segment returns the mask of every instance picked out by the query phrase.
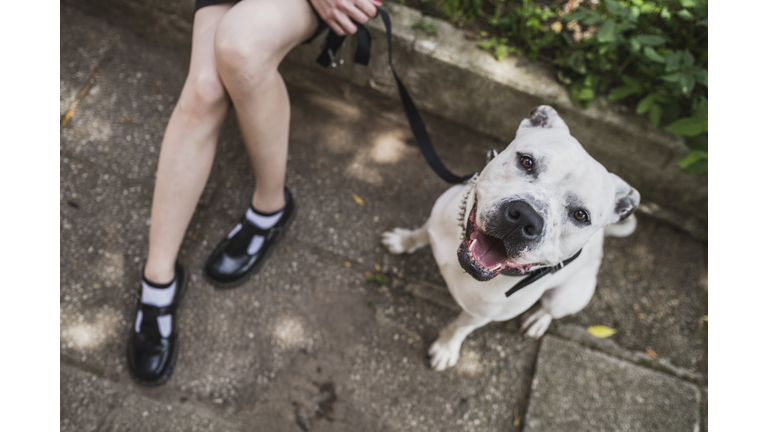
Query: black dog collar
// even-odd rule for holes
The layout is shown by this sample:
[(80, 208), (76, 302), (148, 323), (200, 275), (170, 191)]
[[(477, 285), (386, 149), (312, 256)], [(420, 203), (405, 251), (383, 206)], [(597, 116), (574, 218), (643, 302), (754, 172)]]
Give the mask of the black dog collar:
[(580, 254), (583, 251), (580, 249), (575, 255), (553, 266), (537, 269), (533, 271), (525, 278), (505, 293), (506, 297), (510, 296), (521, 289), (535, 282), (547, 274), (553, 274), (560, 270), (575, 260)]

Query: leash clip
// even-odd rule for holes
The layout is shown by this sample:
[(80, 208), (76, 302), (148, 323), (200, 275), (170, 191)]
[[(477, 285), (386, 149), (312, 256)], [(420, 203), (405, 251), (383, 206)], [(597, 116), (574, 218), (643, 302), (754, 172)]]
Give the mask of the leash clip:
[(327, 49), (328, 55), (331, 60), (331, 67), (335, 68), (339, 67), (344, 64), (344, 58), (346, 43), (346, 39), (344, 39), (341, 44), (340, 48), (337, 52), (339, 60), (337, 64), (336, 57), (330, 48)]

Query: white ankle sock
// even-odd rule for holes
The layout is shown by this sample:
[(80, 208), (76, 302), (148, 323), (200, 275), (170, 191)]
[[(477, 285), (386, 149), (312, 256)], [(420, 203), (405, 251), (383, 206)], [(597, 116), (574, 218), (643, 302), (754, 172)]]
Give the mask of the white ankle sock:
[(266, 215), (257, 211), (252, 207), (247, 210), (246, 214), (246, 218), (252, 223), (260, 228), (264, 229), (268, 229), (272, 227), (277, 223), (284, 212), (284, 210), (279, 211), (271, 214)]
[[(149, 282), (142, 276), (142, 290), (141, 303), (162, 307), (167, 306), (171, 304), (175, 295), (176, 285), (176, 278), (170, 284), (160, 285)], [(159, 330), (162, 336), (166, 337), (170, 336), (172, 329), (172, 315), (164, 315), (157, 318)], [(139, 310), (136, 318), (135, 327), (137, 333), (140, 332), (140, 327), (143, 317), (142, 311)]]
[[(284, 212), (283, 210), (267, 215), (259, 212), (252, 207), (247, 210), (246, 215), (247, 220), (256, 226), (262, 229), (268, 229), (274, 226), (280, 219)], [(255, 255), (260, 249), (264, 242), (265, 238), (260, 235), (254, 235), (252, 238), (247, 250), (248, 254)], [(228, 238), (230, 238), (242, 229), (242, 225), (239, 224), (229, 233)]]

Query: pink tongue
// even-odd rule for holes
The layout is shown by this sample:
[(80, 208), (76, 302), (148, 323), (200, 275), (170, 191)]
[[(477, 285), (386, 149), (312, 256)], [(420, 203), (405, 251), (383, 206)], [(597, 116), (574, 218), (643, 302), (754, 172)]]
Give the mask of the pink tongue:
[(506, 263), (507, 259), (506, 251), (502, 240), (486, 235), (478, 230), (473, 233), (477, 242), (473, 250), (474, 259), (485, 268), (490, 269), (497, 267), (499, 263)]

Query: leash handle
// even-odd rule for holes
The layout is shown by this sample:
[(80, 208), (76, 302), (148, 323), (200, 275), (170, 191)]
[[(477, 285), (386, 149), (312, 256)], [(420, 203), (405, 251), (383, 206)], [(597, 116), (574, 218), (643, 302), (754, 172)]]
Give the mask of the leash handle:
[[(435, 150), (425, 125), (416, 106), (403, 83), (399, 78), (394, 67), (392, 59), (392, 35), (390, 18), (387, 12), (381, 8), (376, 8), (385, 26), (388, 42), (388, 60), (392, 74), (395, 79), (402, 104), (411, 129), (415, 139), (427, 163), (440, 178), (448, 183), (455, 184), (462, 183), (471, 178), (474, 174), (462, 176), (457, 176), (447, 169), (440, 159)], [(363, 25), (356, 22), (357, 28), (358, 45), (354, 61), (360, 64), (367, 65), (370, 59), (371, 39), (369, 32)], [(325, 67), (333, 63), (333, 58), (344, 40), (344, 36), (338, 36), (330, 29), (323, 50), (316, 62)]]

